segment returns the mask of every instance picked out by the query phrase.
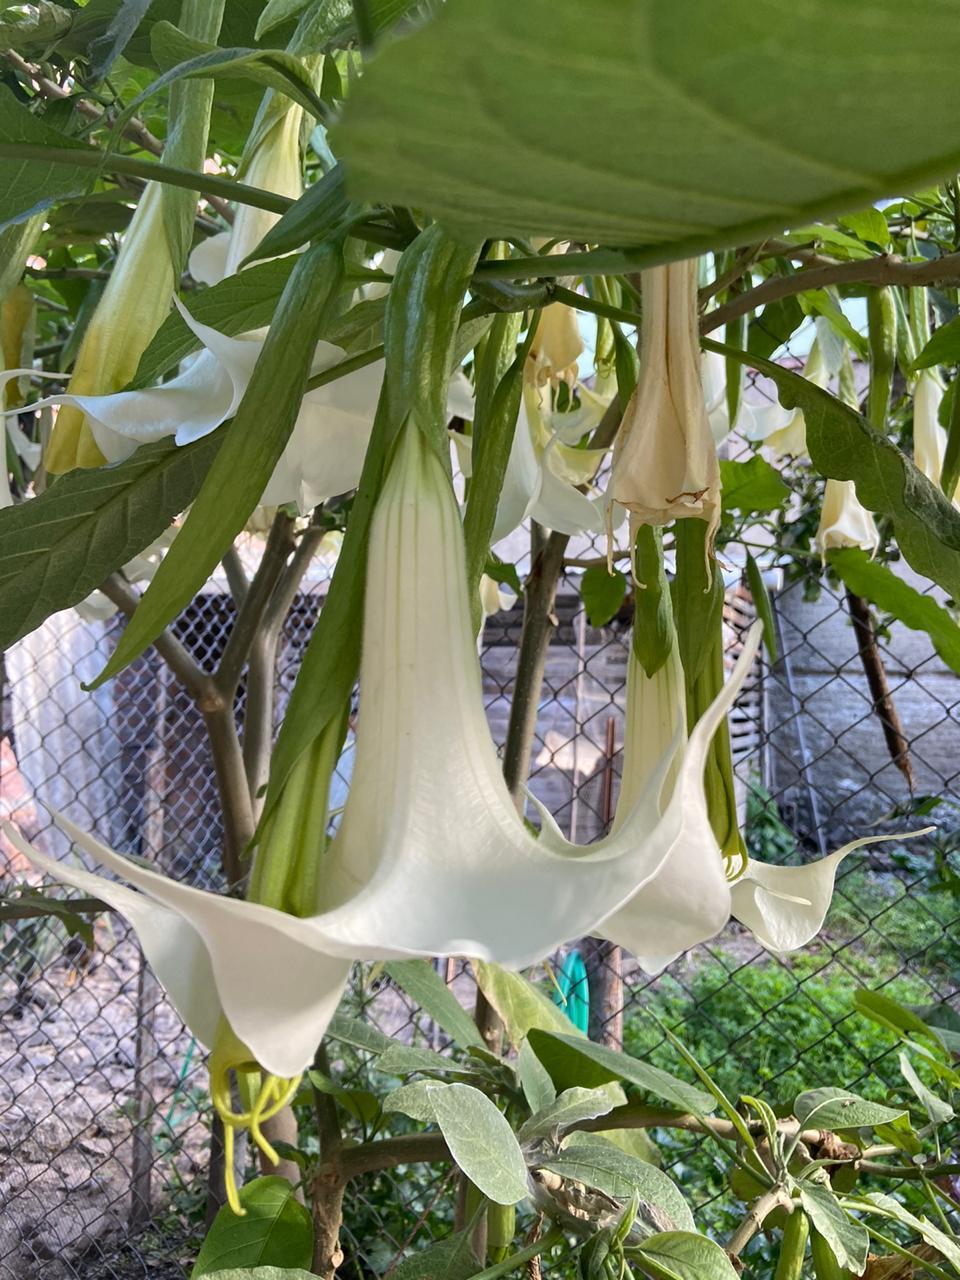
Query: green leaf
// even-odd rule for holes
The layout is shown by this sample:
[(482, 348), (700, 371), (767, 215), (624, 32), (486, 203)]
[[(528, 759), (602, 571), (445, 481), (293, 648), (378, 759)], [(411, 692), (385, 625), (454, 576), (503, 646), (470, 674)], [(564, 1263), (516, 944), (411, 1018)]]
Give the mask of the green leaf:
[(576, 1036), (532, 1029), (529, 1035), (531, 1045), (559, 1090), (578, 1085), (592, 1087), (612, 1080), (626, 1081), (684, 1111), (708, 1113), (715, 1109), (716, 1103), (710, 1094), (675, 1077), (657, 1067), (625, 1054)]
[(257, 22), (256, 31), (256, 39), (260, 39), (269, 31), (281, 23), (300, 14), (310, 4), (315, 0), (267, 0)]
[(117, 466), (74, 472), (61, 478), (34, 500), (0, 510), (0, 582), (5, 604), (0, 621), (0, 650), (39, 626), (47, 616), (80, 602), (111, 573), (148, 547), (196, 497), (224, 439), (222, 431), (180, 449), (169, 440), (146, 446)]
[(738, 1274), (724, 1250), (713, 1241), (697, 1233), (685, 1232), (664, 1232), (650, 1236), (638, 1251), (638, 1257), (641, 1268), (649, 1270), (649, 1274), (669, 1280), (736, 1280)]
[(920, 1079), (906, 1054), (902, 1050), (899, 1056), (899, 1068), (902, 1076), (925, 1110), (932, 1125), (939, 1125), (949, 1122), (955, 1114), (952, 1106), (932, 1092)]
[[(890, 516), (894, 524), (898, 543), (908, 563), (919, 573), (943, 587), (952, 598), (960, 600), (960, 515), (944, 496), (889, 439), (875, 431), (859, 413), (804, 378), (775, 363), (735, 353), (776, 383), (784, 407), (799, 407), (804, 411), (808, 451), (817, 470), (826, 477), (854, 481), (858, 498), (868, 510)], [(704, 338), (701, 345), (725, 355), (735, 351)]]
[(401, 1077), (420, 1072), (449, 1074), (469, 1074), (484, 1070), (475, 1062), (464, 1062), (423, 1047), (394, 1043), (383, 1054), (377, 1064), (377, 1069), (387, 1074)]
[(788, 341), (804, 319), (804, 311), (795, 295), (766, 305), (760, 314), (756, 316), (749, 322), (747, 340), (747, 350), (753, 355), (765, 358), (770, 356)]
[(890, 1195), (874, 1191), (859, 1198), (874, 1211), (907, 1225), (914, 1229), (924, 1241), (938, 1251), (956, 1271), (960, 1272), (960, 1244), (955, 1237), (949, 1236), (927, 1219), (914, 1214)]
[(778, 509), (787, 501), (791, 492), (776, 469), (758, 454), (743, 462), (720, 460), (722, 504), (725, 511), (738, 510), (743, 513), (765, 513)]
[(472, 965), (478, 986), (486, 999), (502, 1021), (511, 1044), (518, 1047), (534, 1028), (560, 1032), (569, 1030), (571, 1025), (563, 1012), (536, 987), (520, 974), (509, 971), (494, 963), (474, 960)]
[(839, 1265), (861, 1275), (865, 1268), (869, 1246), (869, 1235), (865, 1227), (846, 1212), (829, 1186), (804, 1181), (800, 1185), (801, 1203), (812, 1225), (829, 1245)]
[(346, 216), (348, 208), (342, 167), (338, 164), (304, 192), (268, 232), (246, 259), (246, 263), (294, 252), (308, 242), (321, 240)]
[(398, 1043), (368, 1021), (337, 1012), (331, 1020), (326, 1033), (329, 1038), (344, 1042), (379, 1056)]
[(258, 1177), (241, 1188), (238, 1194), (246, 1215), (237, 1217), (227, 1205), (221, 1208), (205, 1238), (191, 1276), (191, 1280), (233, 1268), (239, 1270), (268, 1264), (272, 1267), (309, 1269), (312, 1259), (314, 1231), (310, 1213), (297, 1199), (290, 1183), (281, 1176)]
[(861, 1014), (879, 1025), (886, 1027), (899, 1035), (918, 1035), (925, 1040), (932, 1040), (942, 1052), (942, 1045), (936, 1031), (926, 1023), (915, 1013), (890, 997), (877, 992), (861, 988), (854, 993), (853, 1002), (855, 1007)]
[(893, 1108), (872, 1102), (841, 1088), (830, 1086), (803, 1092), (794, 1101), (793, 1113), (802, 1128), (813, 1127), (820, 1129), (851, 1129), (892, 1123), (906, 1114), (904, 1108)]
[(930, 368), (939, 365), (954, 365), (960, 362), (960, 317), (957, 317), (936, 329), (915, 360), (913, 367), (914, 371)]
[(391, 1280), (468, 1280), (482, 1269), (473, 1249), (473, 1232), (468, 1230), (454, 1234), (404, 1258), (391, 1273)]
[(372, 1123), (379, 1116), (381, 1109), (381, 1099), (369, 1090), (342, 1087), (318, 1070), (313, 1069), (308, 1072), (308, 1078), (317, 1092), (333, 1097), (352, 1117), (362, 1124)]
[(431, 1085), (431, 1095), (437, 1123), (457, 1166), (486, 1197), (498, 1204), (515, 1204), (528, 1194), (526, 1164), (517, 1140), (507, 1120), (492, 1102), (480, 1091), (467, 1084)]
[(342, 268), (341, 245), (328, 243), (309, 251), (298, 260), (283, 295), (239, 409), (227, 429), (222, 446), (178, 536), (147, 589), (105, 669), (92, 684), (96, 687), (131, 663), (192, 600), (232, 544), (256, 506), (295, 425), (317, 341), (337, 297)]
[(73, 151), (83, 154), (89, 148), (47, 125), (18, 101), (7, 86), (0, 84), (0, 142), (32, 145), (41, 148), (56, 148), (59, 153), (57, 161), (44, 160), (41, 152), (36, 159), (0, 159), (0, 229), (20, 222), (46, 209), (63, 197), (80, 195), (92, 185), (95, 175), (89, 168), (72, 165), (63, 153)]
[(385, 965), (388, 976), (415, 1001), (416, 1005), (429, 1015), (456, 1043), (463, 1047), (471, 1045), (483, 1048), (485, 1044), (474, 1022), (429, 961), (420, 959), (404, 961), (392, 961)]
[(873, 560), (860, 548), (847, 547), (828, 550), (827, 560), (850, 589), (912, 629), (927, 632), (938, 654), (951, 669), (960, 674), (960, 631), (951, 614), (931, 597), (916, 590), (885, 565)]
[(858, 212), (844, 215), (840, 220), (841, 225), (862, 241), (871, 243), (881, 250), (889, 249), (891, 242), (891, 236), (887, 222), (882, 212), (874, 207), (870, 207)]
[(182, 79), (224, 77), (251, 80), (280, 92), (322, 121), (327, 114), (327, 108), (314, 90), (310, 76), (300, 58), (281, 50), (261, 50), (249, 48), (219, 48), (191, 37), (169, 22), (161, 21), (152, 26), (151, 47), (159, 66), (168, 68), (128, 105), (118, 119), (118, 127), (134, 115), (143, 104), (157, 93)]
[(106, 31), (91, 43), (89, 53), (91, 60), (89, 74), (91, 82), (97, 82), (104, 78), (133, 36), (151, 5), (151, 0), (122, 0)]
[(435, 1111), (432, 1091), (437, 1082), (423, 1080), (401, 1086), (387, 1094), (383, 1101), (383, 1112), (388, 1113), (400, 1113), (423, 1123), (432, 1123), (435, 1119)]
[(519, 1047), (516, 1065), (523, 1093), (531, 1112), (536, 1113), (548, 1106), (556, 1097), (556, 1092), (549, 1074), (540, 1062), (528, 1041), (524, 1038)]
[(591, 566), (583, 573), (580, 583), (580, 590), (589, 623), (594, 627), (603, 627), (614, 618), (622, 605), (627, 592), (628, 584), (626, 576), (615, 568), (611, 573), (605, 566)]
[(759, 618), (763, 624), (764, 645), (772, 665), (778, 661), (778, 651), (777, 636), (772, 604), (762, 572), (753, 555), (747, 550), (746, 557), (746, 573), (748, 586)]
[[(358, 198), (414, 206), (481, 236), (547, 235), (611, 245), (652, 246), (647, 261), (663, 261), (780, 234), (788, 226), (872, 204), (881, 196), (912, 190), (960, 169), (960, 105), (953, 90), (953, 71), (960, 58), (960, 31), (951, 26), (946, 3), (930, 5), (905, 28), (899, 0), (874, 0), (867, 25), (857, 0), (806, 0), (801, 24), (792, 5), (729, 0), (720, 8), (711, 0), (594, 0), (586, 23), (582, 0), (449, 0), (432, 22), (403, 41), (384, 46), (351, 93), (334, 142)], [(643, 121), (643, 127), (616, 130), (615, 143), (598, 152), (597, 121)], [(837, 128), (837, 103), (849, 100), (851, 83), (869, 111), (851, 111)], [(930, 123), (918, 136), (917, 119)]]
[(0, 53), (15, 49), (22, 53), (34, 46), (46, 47), (54, 43), (57, 38), (69, 31), (74, 17), (68, 10), (48, 0), (42, 0), (25, 12), (7, 8), (0, 23)]
[(560, 1130), (569, 1128), (583, 1121), (607, 1114), (617, 1106), (625, 1104), (626, 1099), (620, 1086), (615, 1081), (593, 1088), (574, 1087), (564, 1091), (526, 1120), (518, 1131), (518, 1139), (523, 1143), (549, 1136)]
[(537, 1165), (568, 1179), (581, 1182), (617, 1199), (629, 1199), (636, 1190), (644, 1200), (666, 1213), (678, 1231), (695, 1231), (695, 1226), (692, 1213), (683, 1195), (672, 1179), (653, 1165), (625, 1152), (606, 1139), (592, 1133), (574, 1133), (560, 1152), (540, 1158)]

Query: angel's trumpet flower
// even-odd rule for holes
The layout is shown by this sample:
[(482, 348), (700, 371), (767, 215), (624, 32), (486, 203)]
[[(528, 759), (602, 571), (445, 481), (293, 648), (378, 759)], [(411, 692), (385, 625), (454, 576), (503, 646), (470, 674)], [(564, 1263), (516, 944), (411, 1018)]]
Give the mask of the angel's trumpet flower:
[(708, 523), (710, 546), (720, 518), (720, 480), (719, 465), (703, 393), (697, 323), (697, 261), (690, 260), (651, 269), (642, 273), (643, 317), (639, 382), (628, 404), (614, 449), (613, 465), (607, 492), (607, 504), (616, 503), (630, 511), (632, 528), (642, 524), (663, 525), (677, 518), (696, 517)]
[(875, 555), (880, 540), (874, 517), (859, 501), (853, 481), (844, 481), (827, 478), (815, 543), (823, 559), (832, 548), (857, 547)]
[[(566, 381), (572, 388), (578, 377), (578, 361), (585, 348), (576, 309), (563, 302), (553, 302), (542, 309), (524, 371), (524, 378), (535, 387)], [(570, 250), (569, 244), (561, 241), (548, 251), (552, 254), (563, 254)], [(533, 239), (534, 247), (541, 251), (548, 241)]]
[[(339, 832), (326, 846), (326, 789), (340, 736), (330, 729), (301, 758), (260, 849), (250, 888), (262, 901), (242, 901), (179, 883), (119, 855), (61, 818), (60, 824), (84, 851), (135, 888), (47, 858), (5, 827), (16, 847), (48, 874), (116, 907), (134, 926), (149, 961), (189, 1028), (207, 1045), (223, 1046), (224, 1023), (239, 1044), (217, 1067), (258, 1066), (271, 1075), (248, 1108), (227, 1120), (255, 1129), (309, 1062), (338, 1002), (352, 961), (457, 953), (523, 968), (573, 937), (605, 931), (643, 954), (651, 945), (676, 950), (670, 929), (661, 929), (662, 897), (644, 892), (676, 857), (723, 864), (707, 815), (702, 778), (708, 746), (757, 654), (759, 627), (753, 628), (730, 680), (684, 742), (679, 725), (646, 776), (618, 808), (617, 829), (594, 846), (574, 846), (547, 822), (538, 838), (527, 829), (507, 789), (484, 714), (458, 505), (443, 464), (412, 423), (400, 435), (370, 530), (361, 678), (361, 704), (353, 778)], [(716, 876), (699, 890), (719, 897), (697, 916), (699, 934), (726, 919), (730, 893)], [(762, 887), (763, 895), (777, 895), (776, 868), (765, 868)], [(746, 905), (763, 922), (767, 901)], [(676, 925), (681, 946), (691, 937)]]
[[(939, 489), (947, 443), (947, 433), (939, 421), (939, 412), (944, 392), (937, 376), (932, 370), (926, 369), (919, 372), (914, 391), (913, 431), (914, 459), (916, 466)], [(960, 485), (952, 496), (954, 503), (960, 505)]]
[(99, 440), (95, 422), (89, 421), (82, 401), (87, 396), (102, 397), (118, 390), (132, 379), (144, 350), (166, 317), (175, 288), (176, 274), (164, 220), (162, 183), (151, 183), (144, 190), (128, 229), (107, 284), (84, 335), (65, 396), (47, 401), (61, 405), (44, 460), (46, 469), (55, 475), (79, 467), (101, 466), (108, 456)]

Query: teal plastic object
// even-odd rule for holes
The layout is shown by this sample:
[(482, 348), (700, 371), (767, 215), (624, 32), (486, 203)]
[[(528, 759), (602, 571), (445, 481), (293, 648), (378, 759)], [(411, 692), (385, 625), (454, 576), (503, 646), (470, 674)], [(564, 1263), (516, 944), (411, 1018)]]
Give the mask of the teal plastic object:
[(553, 1000), (566, 1014), (577, 1029), (587, 1035), (589, 1024), (589, 985), (586, 967), (580, 952), (574, 948), (565, 958), (557, 976), (557, 986), (553, 993)]

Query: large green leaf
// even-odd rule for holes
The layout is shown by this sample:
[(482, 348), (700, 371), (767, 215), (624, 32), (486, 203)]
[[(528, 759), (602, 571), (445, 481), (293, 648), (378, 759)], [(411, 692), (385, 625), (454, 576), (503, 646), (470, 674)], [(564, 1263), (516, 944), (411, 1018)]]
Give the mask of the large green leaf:
[(564, 1033), (571, 1029), (571, 1023), (564, 1013), (540, 990), (522, 975), (509, 971), (494, 963), (474, 960), (472, 963), (478, 986), (486, 999), (503, 1023), (510, 1042), (518, 1048), (533, 1028)]
[(404, 1258), (391, 1274), (393, 1280), (468, 1280), (482, 1269), (473, 1250), (473, 1231), (466, 1230), (436, 1242)]
[(529, 1035), (530, 1044), (560, 1090), (577, 1085), (593, 1087), (611, 1080), (621, 1080), (631, 1083), (685, 1111), (708, 1113), (715, 1109), (715, 1099), (708, 1093), (679, 1079), (655, 1066), (580, 1037), (532, 1029)]
[(77, 603), (103, 582), (105, 578), (152, 543), (195, 498), (224, 438), (218, 433), (179, 449), (170, 440), (146, 446), (118, 466), (74, 472), (60, 479), (37, 498), (0, 511), (0, 586), (5, 604), (0, 619), (0, 650), (37, 627), (49, 615)]
[(99, 684), (113, 676), (136, 658), (195, 596), (230, 547), (257, 504), (294, 428), (318, 337), (337, 298), (342, 271), (341, 245), (326, 242), (301, 257), (294, 268), (239, 409), (226, 431), (223, 444), (179, 534), (127, 626), (110, 661), (95, 683)]
[(860, 413), (799, 375), (776, 364), (705, 339), (702, 346), (733, 357), (763, 373), (776, 383), (782, 405), (804, 410), (808, 451), (816, 469), (825, 477), (854, 481), (858, 498), (868, 510), (891, 517), (898, 543), (908, 563), (919, 573), (943, 587), (951, 597), (960, 601), (960, 514), (949, 501), (890, 440), (875, 431)]
[(0, 52), (16, 49), (23, 54), (36, 45), (45, 50), (60, 36), (66, 33), (72, 25), (73, 15), (65, 8), (48, 0), (41, 0), (25, 12), (6, 8), (0, 24)]
[(253, 1268), (265, 1263), (280, 1268), (309, 1268), (312, 1260), (313, 1228), (310, 1213), (297, 1199), (290, 1183), (280, 1176), (257, 1177), (238, 1192), (246, 1215), (237, 1217), (228, 1206), (222, 1207), (205, 1238), (190, 1280), (232, 1269)]
[(651, 262), (748, 241), (828, 214), (864, 208), (881, 196), (908, 191), (960, 168), (960, 102), (953, 85), (960, 43), (952, 0), (927, 0), (905, 25), (900, 0), (872, 0), (866, 22), (862, 0), (773, 0), (593, 0), (587, 12), (581, 0), (449, 0), (432, 23), (406, 40), (386, 46), (351, 93), (335, 141), (356, 196), (411, 205), (485, 236), (544, 233), (611, 245), (657, 246)]
[(930, 637), (938, 654), (951, 669), (960, 674), (960, 630), (950, 613), (933, 598), (918, 591), (884, 565), (872, 559), (862, 549), (847, 547), (828, 551), (827, 560), (849, 588), (912, 629), (925, 631)]
[(518, 1139), (524, 1144), (553, 1135), (561, 1130), (570, 1128), (582, 1122), (607, 1114), (616, 1107), (625, 1103), (623, 1091), (615, 1081), (592, 1088), (575, 1087), (565, 1091), (541, 1108), (525, 1121), (518, 1131)]
[(73, 140), (47, 125), (20, 103), (6, 86), (0, 85), (0, 142), (55, 148), (59, 149), (60, 158), (54, 162), (41, 158), (17, 159), (0, 159), (0, 228), (19, 222), (47, 208), (63, 197), (79, 195), (91, 186), (95, 175), (90, 169), (72, 165), (63, 158), (64, 151), (88, 152), (89, 148), (84, 144)]
[(246, 260), (248, 262), (296, 251), (309, 241), (321, 240), (346, 214), (348, 207), (342, 166), (338, 164), (310, 187), (302, 195), (267, 233)]

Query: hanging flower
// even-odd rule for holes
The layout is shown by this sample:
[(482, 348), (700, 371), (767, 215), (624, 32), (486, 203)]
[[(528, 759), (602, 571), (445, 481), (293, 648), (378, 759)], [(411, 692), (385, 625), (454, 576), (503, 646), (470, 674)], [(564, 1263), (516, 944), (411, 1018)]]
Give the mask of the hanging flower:
[(710, 544), (720, 519), (720, 475), (715, 446), (706, 409), (700, 371), (700, 355), (697, 326), (697, 261), (690, 260), (642, 272), (643, 317), (639, 382), (628, 405), (614, 449), (613, 466), (607, 490), (607, 504), (619, 504), (630, 512), (632, 524), (664, 525), (674, 519), (695, 517), (708, 522)]
[[(55, 475), (80, 467), (97, 467), (107, 459), (86, 416), (82, 401), (88, 395), (102, 396), (118, 390), (132, 379), (143, 352), (166, 317), (177, 281), (164, 221), (162, 183), (151, 183), (144, 189), (107, 284), (84, 335), (68, 386), (68, 395), (43, 402), (61, 404), (44, 460), (47, 471)], [(14, 377), (34, 372), (30, 370), (17, 370)]]
[[(943, 396), (943, 389), (937, 376), (933, 370), (926, 369), (919, 372), (914, 391), (913, 426), (914, 460), (919, 470), (939, 489), (943, 464), (947, 443), (947, 434), (939, 421), (939, 411)], [(954, 503), (960, 503), (960, 485), (953, 496)]]
[(879, 535), (873, 516), (858, 500), (854, 481), (844, 481), (827, 478), (819, 525), (814, 540), (822, 559), (830, 549), (841, 547), (858, 547), (874, 555), (879, 545)]
[[(770, 411), (757, 416), (751, 429), (747, 431), (747, 440), (764, 444), (775, 458), (790, 456), (797, 458), (806, 456), (807, 452), (805, 419), (802, 409), (784, 410), (778, 403), (770, 406)], [(803, 369), (804, 378), (821, 388), (826, 388), (831, 376), (839, 370), (839, 362), (833, 370), (823, 355), (823, 342), (819, 334), (814, 340)], [(834, 341), (833, 348), (838, 346)]]
[(766, 440), (789, 426), (795, 416), (793, 411), (784, 409), (777, 400), (765, 404), (751, 403), (741, 396), (736, 420), (731, 426), (727, 402), (726, 385), (727, 370), (725, 358), (717, 352), (703, 351), (701, 358), (701, 376), (706, 409), (714, 441), (718, 445), (732, 432), (741, 435), (748, 441)]
[(6, 442), (7, 438), (18, 458), (32, 471), (39, 465), (41, 449), (39, 444), (31, 442), (16, 422), (15, 418), (6, 418), (6, 439), (0, 430), (0, 446), (3, 446), (2, 467), (0, 471), (0, 508), (13, 505), (13, 496), (11, 491), (6, 456)]

